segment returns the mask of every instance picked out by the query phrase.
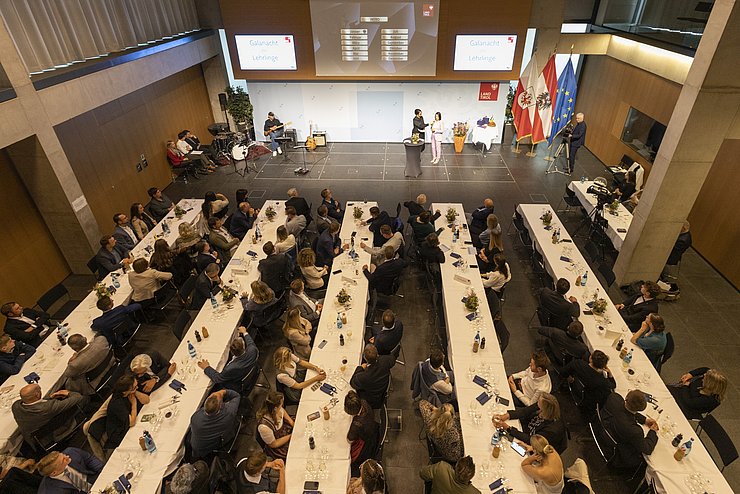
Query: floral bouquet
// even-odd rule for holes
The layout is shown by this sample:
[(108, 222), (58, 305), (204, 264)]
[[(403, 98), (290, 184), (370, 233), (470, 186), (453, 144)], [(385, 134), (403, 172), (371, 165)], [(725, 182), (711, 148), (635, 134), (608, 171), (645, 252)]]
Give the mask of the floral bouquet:
[(177, 205), (174, 210), (175, 217), (176, 216), (179, 220), (185, 214), (185, 210), (184, 210), (178, 205)]
[(453, 223), (458, 215), (458, 213), (455, 208), (448, 208), (445, 217), (448, 223)]
[(616, 214), (620, 204), (618, 199), (614, 199), (612, 202), (607, 205), (607, 207), (610, 213), (615, 214)]
[(465, 122), (458, 122), (454, 124), (453, 129), (453, 135), (457, 137), (462, 137), (467, 136), (468, 130), (469, 132), (469, 127), (467, 123)]
[(363, 214), (363, 211), (361, 207), (355, 206), (353, 210), (353, 217), (358, 220), (362, 218)]
[(593, 313), (599, 315), (603, 314), (606, 311), (607, 305), (606, 299), (600, 298), (593, 302), (592, 311)]
[(100, 299), (104, 297), (110, 297), (111, 293), (109, 289), (105, 284), (106, 283), (99, 282), (101, 283), (96, 283), (94, 287), (94, 290), (99, 300)]
[(419, 142), (419, 137), (420, 137), (418, 133), (413, 133), (410, 139), (412, 144), (418, 144)]
[(465, 308), (470, 312), (476, 312), (479, 306), (479, 301), (477, 295), (473, 293), (473, 294), (467, 297), (464, 303)]
[(341, 305), (343, 305), (348, 304), (351, 300), (351, 296), (344, 288), (339, 291), (336, 297), (337, 302)]
[(544, 225), (548, 226), (551, 224), (552, 220), (553, 217), (551, 212), (550, 211), (546, 211), (540, 218), (542, 221)]
[(265, 215), (269, 221), (273, 221), (277, 213), (276, 212), (272, 206), (268, 206), (265, 210)]
[(236, 294), (236, 292), (232, 289), (228, 287), (223, 287), (222, 292), (223, 301), (226, 303), (231, 301), (235, 298)]

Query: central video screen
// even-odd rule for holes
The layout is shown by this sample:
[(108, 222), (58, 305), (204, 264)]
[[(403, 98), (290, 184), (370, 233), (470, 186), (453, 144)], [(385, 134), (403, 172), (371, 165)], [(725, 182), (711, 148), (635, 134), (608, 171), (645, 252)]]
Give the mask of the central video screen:
[(439, 0), (427, 1), (404, 1), (396, 2), (371, 0), (342, 2), (326, 0), (310, 0), (311, 17), (315, 58), (316, 76), (436, 76), (436, 66)]

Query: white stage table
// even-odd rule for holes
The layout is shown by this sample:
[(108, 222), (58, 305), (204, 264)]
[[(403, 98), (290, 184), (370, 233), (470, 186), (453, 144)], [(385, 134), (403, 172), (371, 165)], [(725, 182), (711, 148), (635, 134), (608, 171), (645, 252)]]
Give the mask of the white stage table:
[[(370, 263), (370, 255), (360, 248), (361, 241), (372, 246), (373, 235), (364, 222), (370, 218), (369, 209), (377, 204), (373, 202), (349, 201), (347, 205), (340, 233), (343, 245), (350, 243), (351, 235), (355, 231), (355, 250), (360, 257), (353, 262), (346, 251), (334, 260), (332, 271), (343, 271), (330, 276), (323, 308), (317, 329), (310, 361), (328, 373), (325, 382), (337, 387), (337, 403), (330, 410), (330, 418), (327, 422), (321, 417), (309, 423), (307, 416), (330, 404), (331, 397), (319, 389), (312, 391), (310, 387), (303, 389), (296, 417), (286, 463), (286, 492), (303, 492), (303, 485), (306, 480), (315, 480), (319, 482), (319, 490), (325, 494), (345, 494), (350, 477), (350, 445), (345, 438), (352, 418), (343, 411), (344, 398), (350, 389), (349, 381), (357, 365), (361, 364), (364, 345), (365, 316), (367, 308), (368, 282), (362, 271), (362, 266)], [(351, 296), (350, 310), (346, 310), (337, 304), (336, 295), (344, 288)], [(347, 322), (340, 331), (336, 326), (338, 311), (346, 312)], [(354, 207), (360, 207), (363, 211), (362, 221), (355, 220), (353, 216)], [(310, 434), (314, 437), (315, 449), (311, 450), (307, 441)], [(316, 376), (316, 372), (308, 370), (306, 379)], [(344, 335), (345, 345), (340, 346), (339, 333)], [(342, 372), (341, 361), (347, 359), (346, 368)], [(324, 348), (317, 347), (324, 340), (328, 341)]]
[[(66, 369), (68, 361), (74, 352), (68, 345), (60, 346), (56, 334), (49, 334), (39, 347), (36, 352), (24, 365), (19, 373), (9, 377), (1, 387), (7, 390), (0, 397), (0, 452), (7, 454), (15, 453), (23, 441), (10, 409), (12, 403), (18, 399), (20, 389), (27, 384), (23, 377), (34, 371), (41, 377), (39, 384), (45, 394), (56, 385)], [(173, 244), (178, 235), (178, 225), (183, 222), (194, 222), (201, 210), (202, 199), (183, 199), (177, 205), (187, 212), (180, 219), (176, 218), (173, 209), (165, 218), (170, 226), (170, 234), (164, 234), (161, 221), (135, 247), (132, 252), (134, 258), (150, 258), (151, 254), (146, 250), (148, 246), (153, 253), (153, 243), (161, 237)], [(96, 307), (98, 298), (92, 290), (64, 321), (70, 334), (78, 333), (90, 339), (95, 335), (90, 327), (93, 320), (103, 313)], [(120, 286), (112, 297), (115, 305), (127, 304), (132, 293), (127, 276), (118, 270)], [(112, 275), (108, 274), (102, 282), (107, 286), (112, 286)]]
[[(630, 226), (633, 215), (621, 202), (615, 214), (612, 214), (606, 206), (603, 207), (602, 216), (607, 221), (608, 225), (606, 232), (616, 250), (620, 251)], [(567, 186), (570, 190), (574, 191), (576, 196), (588, 215), (598, 206), (596, 195), (587, 193), (587, 189), (594, 184), (594, 181), (573, 181)]]
[(499, 133), (498, 126), (490, 127), (489, 126), (481, 127), (476, 125), (472, 127), (471, 136), (471, 140), (474, 144), (481, 143), (484, 145), (487, 152), (494, 145), (499, 138)]
[[(494, 432), (492, 417), (514, 407), (501, 352), (476, 261), (476, 250), (470, 243), (470, 236), (465, 219), (465, 214), (462, 204), (434, 203), (432, 209), (441, 211), (441, 217), (436, 220), (436, 225), (446, 225), (439, 236), (442, 249), (448, 248), (445, 264), (440, 264), (448, 340), (448, 353), (450, 364), (455, 372), (455, 386), (458, 400), (465, 454), (473, 456), (476, 466), (476, 474), (472, 483), (483, 492), (489, 492), (488, 485), (502, 476), (510, 481), (505, 485), (517, 492), (535, 492), (534, 482), (519, 468), (523, 458), (510, 448), (507, 440), (501, 440), (503, 448), (498, 459), (492, 457), (491, 438)], [(483, 406), (475, 399), (486, 390), (472, 381), (476, 374), (487, 380), (502, 397), (509, 400), (509, 406), (499, 405), (493, 397)], [(479, 318), (471, 322), (462, 300), (470, 287), (479, 299)], [(473, 353), (472, 348), (477, 329), (486, 340), (486, 348)], [(445, 216), (449, 208), (455, 209), (458, 214), (454, 225), (448, 224)], [(460, 239), (453, 244), (453, 226), (460, 226)], [(456, 268), (453, 263), (458, 260), (451, 253), (459, 254), (464, 265)], [(470, 280), (470, 286), (455, 279), (456, 274)], [(512, 425), (520, 428), (518, 421), (508, 421)]]
[[(653, 395), (663, 411), (660, 415), (651, 406), (643, 413), (659, 420), (660, 429), (658, 443), (653, 453), (645, 458), (648, 465), (646, 476), (655, 480), (658, 493), (691, 493), (686, 481), (691, 474), (698, 473), (711, 481), (710, 491), (716, 494), (733, 492), (700, 440), (695, 440), (690, 456), (678, 463), (673, 457), (675, 450), (670, 443), (675, 434), (682, 433), (685, 440), (696, 435), (655, 369), (642, 350), (630, 343), (629, 339), (632, 335), (595, 275), (590, 271), (587, 286), (575, 286), (575, 278), (589, 268), (585, 260), (573, 243), (562, 242), (572, 239), (550, 205), (536, 204), (520, 204), (517, 209), (522, 216), (537, 250), (543, 255), (548, 271), (555, 279), (566, 278), (572, 283), (569, 294), (578, 298), (583, 311), (585, 303), (592, 300), (594, 291), (598, 289), (600, 297), (607, 301), (608, 307), (604, 316), (583, 315), (578, 319), (584, 324), (584, 338), (591, 350), (600, 349), (610, 357), (610, 367), (617, 384), (616, 390), (624, 397), (630, 389), (640, 389)], [(625, 339), (625, 345), (629, 348), (634, 348), (633, 359), (629, 367), (635, 374), (627, 374), (628, 369), (623, 366), (613, 345), (621, 334)], [(546, 230), (540, 218), (544, 211), (551, 211), (553, 218), (550, 226), (561, 229), (561, 242), (554, 245), (551, 240), (552, 229)], [(568, 257), (570, 261), (561, 260), (561, 256)]]
[[(221, 370), (228, 360), (230, 343), (234, 337), (243, 312), (241, 303), (237, 297), (229, 303), (224, 303), (220, 293), (216, 298), (220, 304), (215, 310), (207, 300), (169, 361), (177, 363), (178, 370), (173, 378), (183, 382), (187, 389), (180, 395), (165, 384), (151, 395), (151, 402), (139, 411), (137, 423), (128, 433), (106, 464), (91, 492), (99, 492), (125, 472), (134, 471), (138, 480), (132, 490), (136, 493), (158, 494), (162, 478), (175, 470), (184, 455), (183, 441), (188, 431), (191, 417), (199, 408), (210, 392), (211, 381), (195, 363), (202, 358), (207, 358), (214, 369)], [(254, 230), (250, 230), (238, 247), (228, 266), (223, 270), (222, 279), (225, 284), (242, 292), (250, 292), (250, 283), (259, 278), (258, 262), (265, 257), (261, 246), (268, 241), (276, 241), (276, 229), (286, 221), (284, 201), (266, 201), (258, 216), (259, 225), (263, 238), (257, 244), (252, 243), (252, 235)], [(143, 415), (159, 412), (159, 407), (171, 402), (178, 395), (179, 402), (164, 410), (176, 412), (173, 417), (163, 420), (159, 427), (140, 422)], [(158, 450), (153, 455), (141, 450), (138, 440), (144, 430), (150, 430)], [(202, 326), (208, 327), (209, 337), (198, 343), (194, 335), (196, 330), (202, 333)], [(196, 359), (190, 358), (187, 346), (188, 341), (192, 342), (198, 354)], [(277, 212), (272, 222), (267, 219), (265, 212), (269, 205)], [(256, 253), (253, 259), (247, 254), (250, 250)], [(233, 273), (233, 269), (244, 270), (248, 272)]]

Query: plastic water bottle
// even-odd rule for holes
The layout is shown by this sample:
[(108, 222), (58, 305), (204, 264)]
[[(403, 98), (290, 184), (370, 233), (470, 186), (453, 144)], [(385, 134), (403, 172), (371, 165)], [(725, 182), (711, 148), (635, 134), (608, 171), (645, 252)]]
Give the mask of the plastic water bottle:
[(337, 329), (342, 329), (343, 325), (341, 317), (339, 313), (337, 315), (337, 320), (336, 325)]
[(262, 236), (260, 231), (259, 224), (260, 223), (256, 223), (255, 226), (255, 234), (258, 241), (260, 240)]
[(633, 354), (633, 349), (630, 349), (628, 353), (624, 356), (623, 361), (623, 362), (625, 366), (629, 366), (631, 362)]
[(162, 224), (162, 227), (165, 234), (169, 235), (170, 231), (170, 228), (167, 220), (164, 220)]
[(148, 431), (144, 431), (143, 435), (144, 439), (144, 441), (147, 451), (151, 454), (157, 451), (157, 449), (154, 441), (152, 437)]
[(582, 277), (581, 280), (581, 286), (586, 286), (587, 282), (587, 278), (588, 272), (586, 271)]
[(219, 305), (214, 294), (212, 292), (210, 296), (210, 301), (213, 309), (214, 309), (218, 308), (218, 304)]
[(114, 287), (115, 288), (117, 289), (121, 287), (118, 276), (115, 274), (113, 274), (112, 277), (112, 283)]
[(197, 354), (195, 348), (192, 343), (188, 340), (188, 351), (191, 358), (196, 358), (197, 356)]

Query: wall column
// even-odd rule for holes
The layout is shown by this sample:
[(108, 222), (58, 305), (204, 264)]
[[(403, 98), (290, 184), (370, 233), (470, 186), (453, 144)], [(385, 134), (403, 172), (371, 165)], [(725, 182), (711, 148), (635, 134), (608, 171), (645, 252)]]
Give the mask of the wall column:
[(542, 70), (550, 57), (555, 52), (561, 33), (565, 7), (565, 0), (534, 0), (532, 3), (532, 8), (530, 16), (529, 27), (537, 29), (534, 55), (539, 69)]
[(740, 21), (740, 7), (735, 0), (717, 0), (670, 120), (662, 143), (653, 165), (624, 244), (614, 267), (618, 282), (622, 284), (641, 279), (650, 280), (657, 279), (673, 246), (682, 225), (692, 208), (723, 141), (727, 138), (737, 138), (740, 131), (737, 116), (740, 109), (740, 68), (737, 64), (737, 51), (740, 44), (740, 31), (736, 27)]

